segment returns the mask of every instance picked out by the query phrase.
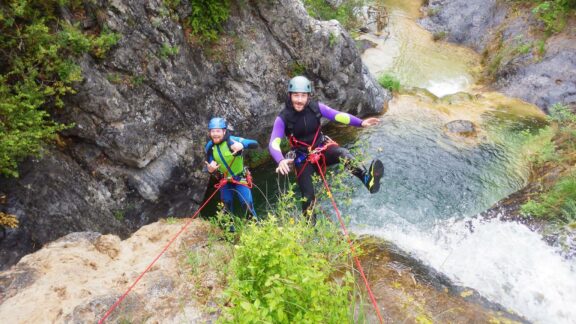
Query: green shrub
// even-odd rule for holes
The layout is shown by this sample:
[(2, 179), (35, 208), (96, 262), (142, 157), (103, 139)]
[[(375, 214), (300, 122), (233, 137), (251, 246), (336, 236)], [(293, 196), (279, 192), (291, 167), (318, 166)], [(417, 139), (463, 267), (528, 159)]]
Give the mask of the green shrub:
[(178, 54), (179, 54), (180, 48), (177, 46), (170, 46), (169, 44), (165, 43), (163, 43), (159, 53), (159, 57), (164, 60), (170, 57), (172, 57)]
[(297, 61), (291, 61), (288, 66), (288, 75), (291, 77), (302, 75), (305, 75), (306, 71), (306, 66), (303, 64)]
[(574, 207), (576, 203), (576, 174), (571, 174), (573, 175), (559, 181), (549, 190), (536, 199), (528, 202), (521, 207), (522, 213), (535, 217), (549, 219), (559, 219), (561, 222), (566, 223), (573, 222), (576, 217)]
[(433, 32), (433, 40), (436, 41), (442, 40), (446, 38), (447, 37), (447, 33), (448, 32), (444, 31)]
[(378, 79), (379, 84), (384, 88), (389, 90), (393, 92), (397, 92), (400, 90), (401, 86), (399, 80), (397, 79), (393, 76), (388, 74), (383, 74), (385, 75), (381, 75)]
[(548, 1), (536, 0), (536, 6), (532, 9), (532, 13), (544, 24), (546, 32), (553, 33), (558, 32), (563, 30), (566, 24), (567, 16), (576, 9), (576, 0), (552, 0)]
[(81, 10), (80, 1), (67, 1), (63, 0), (41, 1), (14, 0), (0, 6), (0, 85), (0, 175), (17, 176), (17, 163), (27, 156), (40, 154), (45, 141), (54, 139), (57, 132), (67, 127), (51, 120), (48, 110), (63, 105), (62, 96), (75, 93), (72, 84), (82, 80), (82, 72), (80, 67), (73, 60), (84, 53), (92, 53), (96, 58), (100, 58), (120, 39), (118, 35), (105, 30), (98, 36), (84, 34), (78, 27), (58, 18), (57, 13), (60, 6), (68, 6), (72, 11)]
[[(342, 284), (330, 277), (336, 270), (328, 260), (327, 255), (345, 256), (348, 248), (346, 243), (335, 235), (323, 236), (326, 231), (326, 223), (320, 222), (315, 228), (309, 226), (306, 222), (282, 223), (275, 216), (271, 216), (260, 225), (252, 224), (245, 228), (235, 252), (231, 265), (232, 276), (229, 281), (229, 287), (226, 292), (230, 299), (230, 307), (225, 310), (222, 322), (239, 323), (269, 322), (274, 323), (336, 323), (353, 322), (353, 307), (350, 301), (353, 280), (350, 272), (345, 273)], [(333, 244), (325, 244), (328, 239)]]
[(576, 124), (576, 116), (569, 107), (560, 103), (556, 103), (549, 108), (549, 114), (548, 118), (552, 121), (557, 122), (562, 126), (566, 126), (569, 124)]
[(228, 19), (230, 11), (229, 0), (192, 0), (191, 3), (192, 10), (190, 16), (185, 19), (186, 24), (191, 28), (191, 33), (199, 38), (201, 42), (215, 41), (222, 30), (223, 23)]

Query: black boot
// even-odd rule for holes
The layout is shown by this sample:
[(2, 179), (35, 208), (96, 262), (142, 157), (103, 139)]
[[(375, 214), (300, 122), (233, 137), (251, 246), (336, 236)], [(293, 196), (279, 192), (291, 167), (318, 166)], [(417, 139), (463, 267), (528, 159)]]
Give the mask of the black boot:
[(380, 180), (383, 175), (384, 169), (383, 163), (378, 159), (374, 159), (371, 164), (368, 170), (364, 174), (363, 180), (364, 184), (371, 193), (375, 193), (379, 191), (380, 185)]

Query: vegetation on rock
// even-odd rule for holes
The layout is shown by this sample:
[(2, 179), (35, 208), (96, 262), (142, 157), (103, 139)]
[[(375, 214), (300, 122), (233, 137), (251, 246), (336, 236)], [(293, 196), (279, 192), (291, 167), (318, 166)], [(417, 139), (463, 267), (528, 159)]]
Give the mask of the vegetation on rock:
[(62, 96), (74, 93), (73, 84), (82, 80), (82, 71), (74, 59), (88, 52), (98, 59), (103, 57), (108, 50), (119, 40), (120, 36), (105, 29), (98, 32), (83, 32), (79, 27), (59, 17), (58, 11), (69, 10), (84, 14), (80, 1), (38, 1), (14, 0), (0, 4), (0, 60), (4, 63), (0, 68), (0, 175), (18, 176), (17, 165), (20, 160), (30, 155), (35, 156), (39, 154), (46, 140), (54, 139), (57, 132), (68, 127), (54, 121), (50, 117), (49, 111), (63, 106)]
[(542, 190), (532, 195), (531, 199), (521, 206), (523, 214), (550, 220), (564, 224), (576, 224), (576, 116), (567, 105), (556, 104), (551, 107), (548, 119), (552, 124), (551, 128), (554, 132), (553, 139), (532, 155), (535, 167), (548, 170), (558, 170), (556, 175), (550, 182), (540, 178)]

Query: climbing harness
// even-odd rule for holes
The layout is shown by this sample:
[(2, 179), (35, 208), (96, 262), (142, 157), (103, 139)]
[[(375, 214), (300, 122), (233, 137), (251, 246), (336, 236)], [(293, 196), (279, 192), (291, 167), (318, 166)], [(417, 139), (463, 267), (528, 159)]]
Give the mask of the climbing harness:
[(322, 136), (325, 138), (324, 142), (320, 145), (313, 149), (312, 148), (316, 141), (320, 132), (320, 128), (319, 126), (313, 139), (312, 144), (297, 140), (292, 134), (289, 138), (290, 145), (293, 149), (298, 147), (298, 146), (302, 147), (303, 146), (307, 148), (308, 153), (300, 153), (301, 155), (296, 154), (295, 161), (295, 165), (298, 165), (297, 160), (300, 159), (304, 160), (304, 165), (301, 167), (298, 173), (295, 168), (296, 177), (299, 178), (301, 174), (309, 163), (316, 164), (320, 167), (318, 162), (322, 162), (322, 170), (326, 171), (326, 161), (324, 153), (329, 147), (334, 146), (338, 146), (337, 143), (327, 136)]
[[(217, 151), (222, 162), (225, 167), (226, 167), (227, 171), (220, 180), (219, 183), (227, 183), (227, 182), (231, 183), (245, 186), (251, 189), (253, 185), (252, 178), (250, 171), (245, 167), (243, 170), (243, 174), (236, 174), (232, 171), (232, 167), (235, 161), (237, 156), (235, 154), (229, 166), (226, 162), (221, 151), (217, 145)], [(242, 178), (244, 178), (245, 182), (242, 181)]]

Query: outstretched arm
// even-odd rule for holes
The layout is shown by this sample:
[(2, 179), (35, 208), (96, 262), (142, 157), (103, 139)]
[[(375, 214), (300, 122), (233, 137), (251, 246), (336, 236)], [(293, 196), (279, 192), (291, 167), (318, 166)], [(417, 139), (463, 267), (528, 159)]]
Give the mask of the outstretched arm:
[(322, 103), (319, 103), (320, 113), (321, 111), (322, 116), (330, 120), (339, 122), (340, 123), (357, 127), (361, 127), (363, 120), (347, 113), (341, 112), (334, 109)]
[(380, 123), (380, 119), (372, 117), (363, 120), (347, 113), (341, 112), (334, 109), (322, 103), (319, 103), (320, 113), (321, 111), (322, 116), (330, 120), (339, 122), (340, 123), (357, 127), (367, 127), (374, 126)]

